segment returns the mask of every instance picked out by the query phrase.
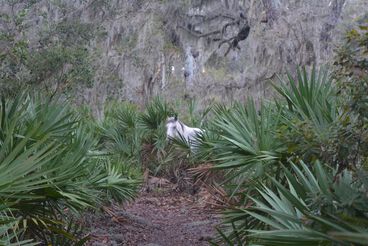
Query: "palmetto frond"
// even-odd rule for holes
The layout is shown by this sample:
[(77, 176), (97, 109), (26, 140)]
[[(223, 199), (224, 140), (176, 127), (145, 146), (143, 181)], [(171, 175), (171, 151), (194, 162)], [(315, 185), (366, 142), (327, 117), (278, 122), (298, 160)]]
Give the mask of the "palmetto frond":
[[(68, 208), (74, 211), (81, 211), (86, 208), (97, 206), (102, 199), (104, 191), (116, 192), (121, 200), (130, 199), (133, 195), (132, 188), (133, 184), (107, 168), (101, 168), (91, 154), (96, 147), (97, 142), (93, 135), (80, 124), (79, 116), (70, 110), (67, 105), (41, 98), (35, 98), (25, 95), (21, 95), (12, 101), (3, 99), (0, 108), (0, 147), (0, 197), (1, 203), (8, 207), (14, 217), (21, 220), (19, 230), (13, 231), (17, 234), (23, 229), (23, 238), (35, 238), (45, 229), (50, 231), (64, 221), (53, 219), (55, 214), (62, 215), (64, 209)], [(1, 239), (5, 235), (0, 235)]]
[[(292, 163), (291, 170), (285, 168), (286, 180), (285, 185), (272, 178), (272, 182), (276, 189), (263, 185), (257, 189), (262, 199), (251, 197), (254, 205), (230, 211), (226, 214), (228, 223), (236, 223), (238, 234), (243, 235), (243, 240), (259, 245), (289, 245), (293, 244), (304, 245), (329, 245), (336, 243), (343, 245), (350, 245), (354, 243), (362, 244), (367, 237), (368, 228), (367, 207), (368, 199), (359, 180), (352, 181), (351, 173), (345, 171), (338, 182), (333, 182), (333, 171), (318, 163), (313, 170), (302, 162), (299, 166)], [(229, 238), (233, 238), (234, 234), (230, 234)], [(254, 221), (251, 224), (248, 220)]]
[(140, 124), (143, 129), (154, 131), (158, 129), (163, 126), (163, 125), (166, 121), (167, 118), (173, 114), (173, 110), (169, 107), (168, 103), (164, 101), (161, 98), (157, 97), (152, 100), (152, 102), (147, 105), (145, 111), (140, 117)]
[(289, 110), (299, 114), (300, 117), (304, 119), (316, 120), (319, 122), (323, 121), (332, 122), (336, 117), (337, 112), (336, 109), (336, 93), (335, 88), (332, 84), (332, 80), (327, 71), (328, 70), (322, 69), (318, 72), (314, 66), (309, 74), (308, 74), (305, 68), (297, 68), (297, 79), (294, 79), (288, 72), (286, 81), (279, 77), (279, 84), (274, 84), (274, 87), (279, 94), (287, 101), (287, 106)]
[(332, 83), (332, 79), (327, 70), (322, 69), (318, 71), (313, 67), (309, 74), (305, 68), (297, 70), (296, 80), (289, 73), (286, 80), (279, 78), (280, 83), (274, 85), (275, 90), (282, 96), (281, 101), (275, 101), (282, 115), (282, 122), (284, 127), (279, 130), (280, 136), (287, 145), (291, 152), (296, 151), (309, 159), (315, 159), (323, 156), (327, 146), (336, 133), (335, 129), (344, 115), (339, 111), (335, 88)]
[(255, 103), (249, 99), (246, 105), (235, 104), (230, 110), (220, 105), (214, 108), (215, 116), (213, 131), (220, 137), (212, 138), (208, 141), (202, 142), (203, 146), (207, 146), (212, 149), (213, 157), (215, 164), (215, 168), (229, 170), (229, 176), (234, 178), (239, 176), (237, 183), (241, 183), (246, 179), (259, 177), (264, 174), (268, 167), (272, 168), (272, 164), (277, 163), (282, 157), (285, 150), (284, 146), (279, 142), (275, 135), (276, 130), (279, 122), (279, 115), (274, 106), (261, 104), (259, 112), (257, 111)]

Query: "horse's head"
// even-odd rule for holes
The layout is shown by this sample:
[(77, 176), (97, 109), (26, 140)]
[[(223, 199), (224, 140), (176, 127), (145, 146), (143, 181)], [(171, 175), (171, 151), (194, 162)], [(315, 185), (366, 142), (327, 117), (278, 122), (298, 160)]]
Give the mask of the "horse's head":
[(166, 122), (166, 131), (168, 141), (171, 138), (175, 138), (179, 136), (179, 132), (181, 132), (180, 123), (177, 118), (176, 116), (174, 117), (169, 117)]

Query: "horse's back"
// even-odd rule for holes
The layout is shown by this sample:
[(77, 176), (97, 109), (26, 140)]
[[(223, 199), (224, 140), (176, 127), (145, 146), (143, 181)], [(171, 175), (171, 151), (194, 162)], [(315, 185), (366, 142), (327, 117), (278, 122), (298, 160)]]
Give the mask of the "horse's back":
[(188, 134), (188, 138), (192, 140), (192, 141), (196, 139), (197, 137), (203, 133), (203, 130), (198, 128), (190, 128), (191, 132), (190, 130), (190, 134)]
[(204, 131), (202, 129), (198, 128), (193, 128), (193, 130), (197, 133), (201, 133)]

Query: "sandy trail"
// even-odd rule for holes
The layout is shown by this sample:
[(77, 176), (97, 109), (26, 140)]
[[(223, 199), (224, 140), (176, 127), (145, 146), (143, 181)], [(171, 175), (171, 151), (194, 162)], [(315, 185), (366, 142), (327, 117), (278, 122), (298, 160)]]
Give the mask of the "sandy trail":
[(207, 241), (215, 236), (215, 231), (214, 226), (220, 222), (219, 216), (202, 204), (198, 195), (194, 196), (184, 193), (171, 191), (171, 189), (149, 192), (142, 192), (138, 198), (133, 202), (123, 207), (116, 206), (112, 208), (107, 209), (108, 213), (98, 216), (92, 216), (89, 219), (89, 225), (92, 239), (89, 244), (94, 246), (111, 245), (152, 246), (195, 246), (210, 245)]

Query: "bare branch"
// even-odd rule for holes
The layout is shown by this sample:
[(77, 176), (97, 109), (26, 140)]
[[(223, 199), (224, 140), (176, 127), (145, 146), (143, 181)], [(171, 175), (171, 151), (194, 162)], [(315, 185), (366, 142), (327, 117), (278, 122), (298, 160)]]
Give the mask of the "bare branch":
[[(220, 9), (215, 10), (208, 14), (200, 12), (201, 13), (186, 14), (182, 15), (182, 20), (187, 20), (182, 23), (178, 23), (177, 28), (180, 28), (184, 30), (194, 37), (199, 38), (208, 37), (210, 41), (219, 42), (218, 49), (222, 47), (224, 44), (228, 44), (228, 47), (225, 53), (225, 56), (232, 50), (240, 49), (239, 42), (244, 40), (248, 37), (250, 29), (247, 17), (243, 10), (240, 10), (238, 5), (236, 8), (236, 1), (232, 1), (230, 6), (230, 1), (226, 1), (222, 2), (227, 6)], [(203, 33), (196, 28), (201, 27), (201, 26), (205, 27), (210, 26), (217, 26), (214, 30), (204, 33)], [(231, 29), (231, 34), (227, 35), (229, 28)], [(189, 17), (190, 22), (187, 21)]]
[(210, 22), (215, 20), (219, 18), (228, 19), (235, 21), (237, 18), (229, 14), (225, 14), (221, 13), (222, 14), (218, 14), (208, 17), (208, 16), (196, 14), (192, 15), (186, 14), (187, 17), (192, 18), (202, 18), (204, 19), (200, 21), (194, 24), (194, 25), (198, 25), (202, 24), (206, 22)]
[(219, 34), (222, 32), (218, 30), (203, 34), (198, 34), (200, 33), (195, 32), (192, 30), (188, 29), (188, 28), (181, 25), (178, 26), (178, 27), (183, 29), (190, 33), (192, 35), (198, 38), (207, 37), (213, 35)]
[(237, 25), (239, 25), (239, 21), (238, 20), (236, 21), (230, 22), (224, 25), (222, 29), (222, 34), (223, 36), (226, 32), (227, 27)]
[(220, 48), (223, 44), (228, 43), (230, 47), (232, 45), (231, 42), (232, 41), (236, 38), (236, 36), (228, 39), (223, 40), (219, 43), (218, 48)]

